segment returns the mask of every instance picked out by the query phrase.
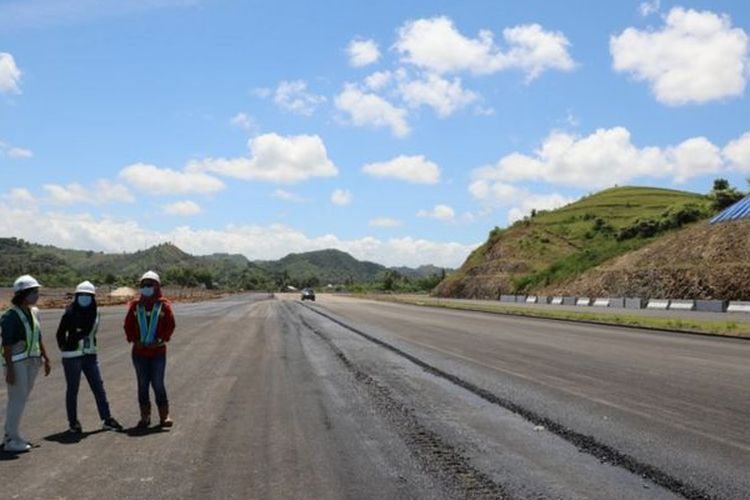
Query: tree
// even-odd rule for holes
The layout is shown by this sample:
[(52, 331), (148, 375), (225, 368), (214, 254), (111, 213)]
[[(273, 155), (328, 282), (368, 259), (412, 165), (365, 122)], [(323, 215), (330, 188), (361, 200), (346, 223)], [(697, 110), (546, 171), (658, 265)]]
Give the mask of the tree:
[(718, 178), (714, 180), (713, 187), (712, 191), (721, 191), (729, 189), (729, 184), (728, 180), (722, 178)]

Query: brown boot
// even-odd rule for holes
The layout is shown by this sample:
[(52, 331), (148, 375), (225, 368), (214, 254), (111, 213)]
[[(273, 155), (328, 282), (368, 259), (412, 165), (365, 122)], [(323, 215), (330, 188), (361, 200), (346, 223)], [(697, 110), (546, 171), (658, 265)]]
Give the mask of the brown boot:
[(159, 422), (160, 427), (173, 427), (173, 422), (169, 416), (169, 404), (159, 405), (158, 408), (160, 423)]
[(140, 407), (141, 418), (136, 427), (139, 429), (146, 429), (150, 426), (151, 412), (151, 404), (144, 404), (146, 405), (141, 404)]

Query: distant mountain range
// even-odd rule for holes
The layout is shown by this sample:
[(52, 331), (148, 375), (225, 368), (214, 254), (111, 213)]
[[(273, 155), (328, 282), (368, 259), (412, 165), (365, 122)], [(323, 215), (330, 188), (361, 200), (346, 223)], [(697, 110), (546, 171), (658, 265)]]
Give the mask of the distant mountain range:
[(204, 256), (192, 256), (171, 243), (165, 243), (138, 252), (117, 254), (65, 249), (47, 245), (41, 245), (14, 238), (0, 238), (0, 286), (10, 286), (15, 278), (22, 274), (32, 274), (47, 286), (72, 286), (84, 279), (103, 284), (133, 284), (145, 270), (152, 269), (160, 273), (165, 282), (185, 286), (217, 286), (225, 288), (268, 289), (290, 286), (312, 286), (369, 283), (395, 276), (415, 280), (438, 276), (451, 271), (432, 266), (388, 268), (375, 262), (360, 261), (345, 252), (333, 249), (290, 254), (279, 260), (269, 261), (251, 261), (239, 254), (215, 254)]

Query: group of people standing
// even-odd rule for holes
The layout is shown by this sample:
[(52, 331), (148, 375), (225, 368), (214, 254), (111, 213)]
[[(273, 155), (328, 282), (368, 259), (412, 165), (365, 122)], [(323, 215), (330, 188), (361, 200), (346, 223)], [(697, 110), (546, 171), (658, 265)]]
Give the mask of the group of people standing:
[[(39, 370), (43, 368), (46, 377), (51, 373), (51, 362), (43, 341), (37, 303), (41, 284), (30, 275), (24, 275), (14, 281), (12, 305), (0, 318), (2, 342), (2, 355), (8, 396), (3, 447), (6, 452), (23, 452), (31, 449), (31, 443), (19, 433), (21, 418)], [(136, 429), (148, 429), (151, 423), (150, 387), (154, 391), (160, 427), (171, 427), (173, 423), (169, 416), (169, 403), (165, 385), (166, 345), (176, 327), (171, 302), (162, 296), (160, 279), (157, 273), (148, 270), (140, 279), (140, 297), (130, 302), (124, 322), (125, 338), (133, 345), (131, 355), (136, 374), (140, 419), (136, 425)], [(97, 337), (101, 316), (97, 306), (95, 286), (88, 280), (77, 285), (72, 302), (67, 306), (59, 324), (56, 337), (61, 353), (66, 385), (66, 409), (70, 433), (79, 434), (83, 432), (77, 413), (77, 403), (81, 374), (85, 376), (94, 396), (103, 429), (120, 431), (124, 428), (111, 414), (97, 357)]]

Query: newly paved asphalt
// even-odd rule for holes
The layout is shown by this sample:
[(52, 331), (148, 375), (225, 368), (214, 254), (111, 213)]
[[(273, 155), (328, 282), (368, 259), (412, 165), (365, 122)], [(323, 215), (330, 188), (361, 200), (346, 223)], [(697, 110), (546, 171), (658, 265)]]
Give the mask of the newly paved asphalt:
[[(742, 499), (750, 489), (750, 433), (745, 425), (750, 409), (750, 341), (691, 336), (382, 303), (323, 295), (314, 303), (300, 303), (295, 295), (273, 299), (244, 295), (211, 302), (176, 305), (178, 329), (169, 347), (167, 381), (175, 425), (170, 431), (102, 433), (89, 389), (82, 383), (79, 411), (85, 432), (80, 440), (66, 434), (62, 369), (53, 336), (61, 311), (45, 311), (42, 324), (55, 365), (49, 378), (38, 377), (23, 423), (23, 433), (37, 445), (31, 452), (17, 455), (0, 452), (0, 498), (308, 498), (312, 499), (427, 498), (719, 498)], [(121, 328), (125, 308), (105, 308), (100, 335), (100, 362), (113, 414), (128, 428), (138, 420), (133, 368)], [(4, 420), (5, 386), (0, 387), (0, 419)]]

